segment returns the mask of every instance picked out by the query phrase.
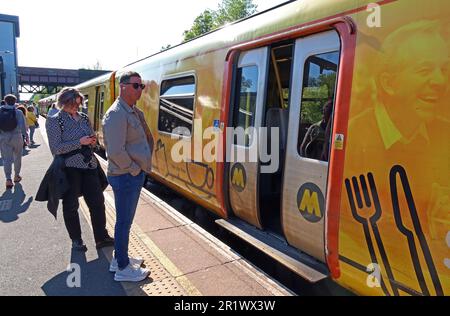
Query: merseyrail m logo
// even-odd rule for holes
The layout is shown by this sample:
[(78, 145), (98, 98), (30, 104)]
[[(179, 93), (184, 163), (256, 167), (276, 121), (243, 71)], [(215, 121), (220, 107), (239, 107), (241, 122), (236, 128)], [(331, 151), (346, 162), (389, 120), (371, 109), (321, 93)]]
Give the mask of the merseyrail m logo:
[(319, 222), (323, 218), (324, 212), (324, 197), (322, 192), (318, 186), (312, 183), (306, 183), (301, 186), (298, 192), (297, 197), (297, 202), (298, 208), (301, 214), (306, 220), (310, 222), (315, 223)]
[(243, 192), (246, 186), (246, 173), (245, 169), (243, 165), (239, 163), (237, 163), (232, 167), (231, 172), (231, 183), (233, 188), (238, 192)]

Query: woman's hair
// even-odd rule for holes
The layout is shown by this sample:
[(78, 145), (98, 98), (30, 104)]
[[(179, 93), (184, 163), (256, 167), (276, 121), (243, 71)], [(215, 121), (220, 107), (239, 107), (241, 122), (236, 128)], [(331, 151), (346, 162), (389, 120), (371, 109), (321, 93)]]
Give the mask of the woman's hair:
[(24, 115), (25, 117), (27, 113), (27, 109), (22, 105), (19, 105), (18, 104), (17, 109), (22, 111)]
[(57, 100), (57, 104), (60, 109), (66, 105), (71, 105), (75, 103), (77, 98), (81, 98), (81, 103), (83, 103), (84, 97), (81, 92), (77, 89), (72, 87), (64, 87), (58, 95)]

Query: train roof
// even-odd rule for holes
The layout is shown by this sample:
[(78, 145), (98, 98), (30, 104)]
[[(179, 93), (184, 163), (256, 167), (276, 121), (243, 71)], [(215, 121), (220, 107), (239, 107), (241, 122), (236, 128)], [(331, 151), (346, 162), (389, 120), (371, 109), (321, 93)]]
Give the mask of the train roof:
[(233, 22), (225, 25), (206, 33), (189, 40), (173, 46), (165, 50), (152, 54), (137, 61), (131, 63), (125, 66), (125, 67), (130, 66), (139, 62), (143, 60), (145, 60), (156, 55), (161, 54), (169, 50), (174, 49), (178, 47), (199, 39), (200, 38), (210, 35), (210, 34), (218, 32), (223, 29), (232, 25), (234, 25), (255, 17), (266, 13), (274, 10), (278, 8), (286, 5), (293, 2), (297, 1), (299, 0), (288, 0), (278, 5), (260, 12), (256, 13), (252, 15)]
[(94, 86), (108, 81), (111, 77), (113, 73), (114, 72), (109, 72), (109, 73), (102, 75), (99, 76), (84, 82), (77, 85), (75, 87), (79, 89), (82, 89), (89, 86)]
[(127, 70), (138, 69), (151, 61), (157, 63), (165, 60), (178, 61), (191, 57), (195, 57), (209, 52), (231, 47), (239, 43), (277, 32), (277, 31), (312, 21), (326, 18), (342, 12), (349, 12), (359, 5), (364, 6), (374, 1), (368, 0), (297, 0), (295, 1), (287, 1), (270, 9), (263, 11), (203, 35), (160, 52), (156, 53), (132, 63), (119, 70), (120, 73)]

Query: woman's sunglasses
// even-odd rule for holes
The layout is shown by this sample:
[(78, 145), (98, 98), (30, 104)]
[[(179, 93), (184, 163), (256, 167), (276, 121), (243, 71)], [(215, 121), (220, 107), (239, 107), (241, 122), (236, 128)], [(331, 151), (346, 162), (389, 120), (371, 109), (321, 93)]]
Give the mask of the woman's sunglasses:
[(137, 89), (140, 88), (143, 90), (145, 88), (145, 84), (131, 83), (123, 83), (126, 85), (132, 85), (132, 86), (135, 90), (139, 90)]

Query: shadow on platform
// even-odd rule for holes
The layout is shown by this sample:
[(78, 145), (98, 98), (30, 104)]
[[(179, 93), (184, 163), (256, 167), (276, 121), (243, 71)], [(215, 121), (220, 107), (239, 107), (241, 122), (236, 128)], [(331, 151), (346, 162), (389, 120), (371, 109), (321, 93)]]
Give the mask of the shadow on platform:
[(33, 143), (35, 144), (31, 144), (27, 147), (30, 149), (35, 149), (41, 146), (41, 144), (39, 144)]
[(17, 183), (13, 188), (14, 189), (4, 191), (4, 192), (0, 198), (0, 221), (6, 223), (10, 223), (15, 221), (19, 219), (19, 215), (25, 212), (29, 209), (30, 205), (33, 200), (33, 197), (29, 197), (27, 201), (24, 203), (26, 196), (21, 184)]
[(97, 251), (98, 255), (97, 259), (87, 262), (86, 253), (72, 250), (71, 259), (71, 265), (67, 267), (67, 270), (57, 275), (45, 283), (41, 288), (47, 296), (125, 296), (126, 292), (119, 282), (114, 281), (114, 274), (109, 271), (109, 263), (106, 257), (102, 251)]

